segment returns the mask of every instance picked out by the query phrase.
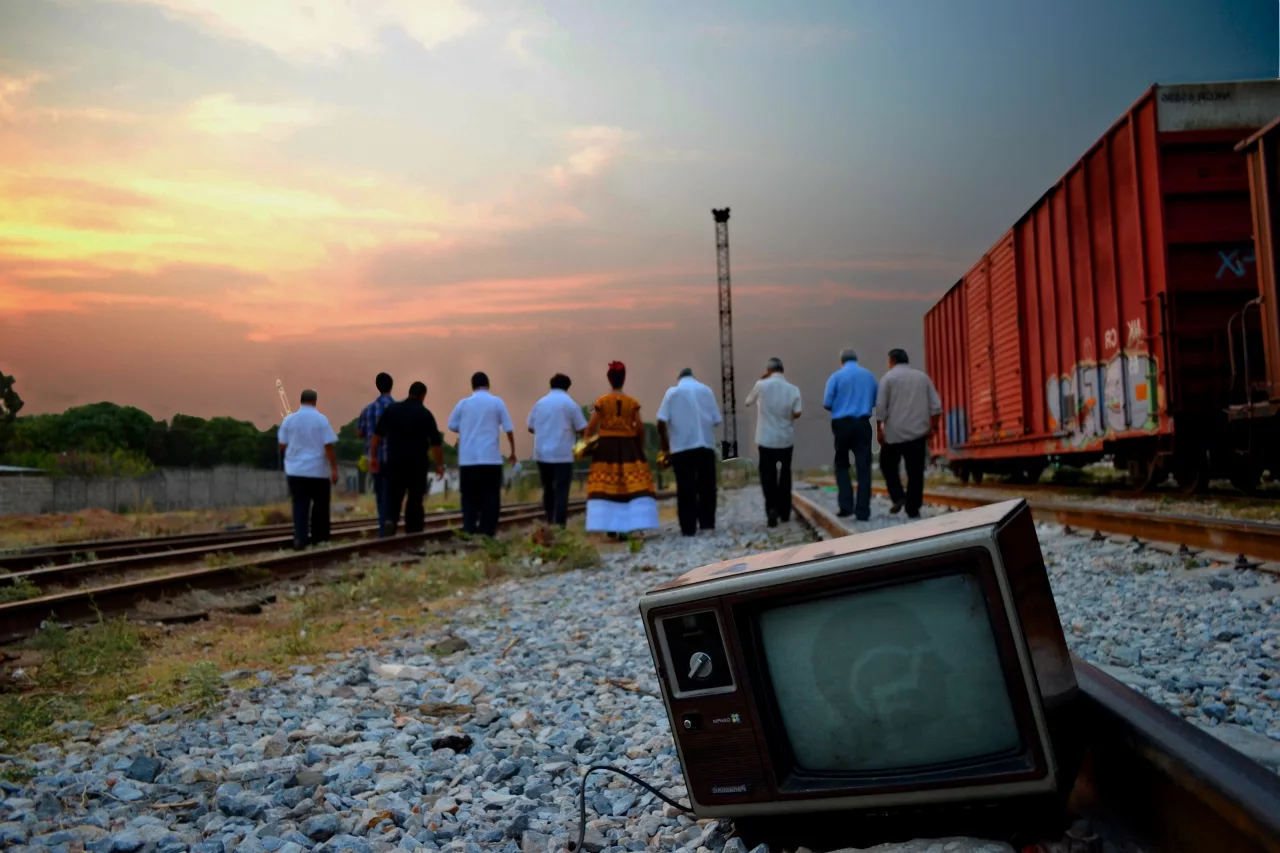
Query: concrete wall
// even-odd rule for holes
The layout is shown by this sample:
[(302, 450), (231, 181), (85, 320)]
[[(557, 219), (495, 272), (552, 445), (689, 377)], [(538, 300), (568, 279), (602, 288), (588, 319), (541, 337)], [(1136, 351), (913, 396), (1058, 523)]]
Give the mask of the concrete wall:
[(35, 514), (51, 512), (74, 512), (90, 508), (100, 508), (118, 512), (142, 510), (197, 510), (278, 503), (288, 499), (287, 483), (282, 472), (228, 466), (211, 469), (164, 469), (142, 478), (59, 478), (20, 476), (0, 477), (0, 514)]

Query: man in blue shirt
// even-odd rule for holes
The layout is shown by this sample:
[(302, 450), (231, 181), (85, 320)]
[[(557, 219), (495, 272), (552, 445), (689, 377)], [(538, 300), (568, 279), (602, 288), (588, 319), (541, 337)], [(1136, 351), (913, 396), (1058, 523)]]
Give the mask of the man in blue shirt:
[[(365, 442), (365, 457), (370, 458), (371, 443), (378, 423), (387, 407), (396, 402), (391, 395), (393, 380), (389, 374), (383, 372), (376, 375), (375, 384), (380, 395), (362, 410), (357, 423), (357, 435)], [(388, 503), (387, 498), (387, 442), (382, 442), (378, 449), (377, 467), (372, 465), (373, 459), (369, 459), (378, 519), (379, 538), (384, 538), (387, 534)]]
[[(876, 405), (877, 381), (872, 373), (858, 364), (856, 352), (850, 347), (840, 352), (841, 368), (832, 374), (826, 384), (823, 406), (831, 413), (835, 452), (835, 472), (838, 489), (838, 517), (854, 516), (859, 522), (870, 518), (870, 494), (872, 443), (872, 428), (870, 420)], [(850, 475), (850, 451), (854, 456), (857, 478), (857, 499), (855, 504)]]

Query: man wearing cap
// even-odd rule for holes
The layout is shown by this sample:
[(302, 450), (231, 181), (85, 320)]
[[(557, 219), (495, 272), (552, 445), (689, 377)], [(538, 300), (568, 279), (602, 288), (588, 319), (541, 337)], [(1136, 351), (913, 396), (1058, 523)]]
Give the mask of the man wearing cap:
[[(929, 437), (938, 429), (942, 413), (942, 405), (937, 391), (927, 374), (910, 366), (907, 351), (893, 348), (888, 355), (889, 369), (881, 379), (877, 406), (878, 438), (881, 449), (880, 464), (893, 505), (889, 511), (895, 514), (905, 508), (908, 517), (917, 518), (923, 501), (924, 466), (927, 460)], [(907, 487), (904, 495), (899, 470), (900, 464), (905, 464), (907, 475)]]
[(794, 442), (794, 421), (802, 415), (800, 390), (784, 378), (782, 360), (775, 357), (769, 359), (764, 377), (758, 380), (746, 398), (745, 406), (757, 405), (757, 415), (755, 437), (759, 453), (759, 472), (768, 526), (776, 527), (779, 520), (786, 522), (790, 520), (792, 483), (791, 466)]
[[(859, 366), (854, 348), (844, 348), (840, 354), (841, 367), (829, 379), (826, 385), (823, 405), (831, 414), (835, 453), (834, 465), (838, 491), (838, 517), (854, 516), (860, 522), (870, 519), (870, 504), (872, 433), (870, 419), (876, 407), (877, 381), (871, 372)], [(852, 484), (850, 480), (850, 453), (854, 456), (857, 478), (857, 499), (855, 504)]]
[(716, 493), (716, 464), (714, 427), (723, 421), (712, 390), (694, 378), (692, 369), (686, 367), (680, 371), (677, 384), (667, 390), (656, 416), (662, 450), (669, 454), (677, 485), (677, 512), (682, 535), (695, 536), (698, 529), (711, 530), (715, 529)]

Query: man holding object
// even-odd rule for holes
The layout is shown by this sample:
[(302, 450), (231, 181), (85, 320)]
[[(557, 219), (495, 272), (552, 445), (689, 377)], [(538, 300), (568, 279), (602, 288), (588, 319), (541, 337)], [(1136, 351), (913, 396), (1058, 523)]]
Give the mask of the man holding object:
[(337, 439), (328, 419), (316, 409), (317, 391), (307, 389), (300, 396), (300, 409), (284, 418), (278, 431), (278, 442), (284, 457), (284, 466), (292, 501), (295, 550), (303, 550), (308, 544), (317, 545), (328, 541), (330, 533), (330, 488), (338, 482), (338, 465), (335, 448)]

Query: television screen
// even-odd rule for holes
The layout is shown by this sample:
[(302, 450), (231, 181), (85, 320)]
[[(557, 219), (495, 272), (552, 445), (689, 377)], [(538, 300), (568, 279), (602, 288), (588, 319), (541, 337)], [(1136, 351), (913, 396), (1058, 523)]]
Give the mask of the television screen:
[(759, 614), (758, 634), (779, 715), (793, 754), (796, 771), (816, 774), (891, 771), (991, 759), (1023, 748), (980, 584), (974, 576), (963, 572), (766, 609)]

